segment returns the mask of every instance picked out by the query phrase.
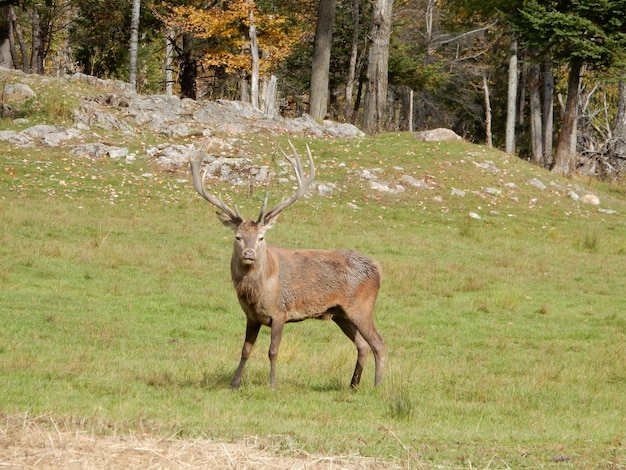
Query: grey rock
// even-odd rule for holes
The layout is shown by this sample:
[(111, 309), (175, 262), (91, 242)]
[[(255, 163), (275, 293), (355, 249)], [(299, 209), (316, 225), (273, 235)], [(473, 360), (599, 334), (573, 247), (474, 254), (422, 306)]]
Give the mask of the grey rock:
[(17, 132), (12, 130), (2, 130), (4, 131), (0, 131), (0, 141), (9, 141), (13, 139), (17, 134)]
[(107, 155), (110, 151), (111, 147), (107, 145), (99, 143), (87, 143), (76, 146), (70, 150), (71, 153), (80, 157), (101, 158)]
[(594, 205), (600, 205), (600, 201), (599, 197), (593, 194), (588, 193), (580, 197), (580, 202), (585, 204)]
[(319, 196), (323, 197), (327, 197), (332, 196), (336, 187), (337, 186), (331, 183), (320, 183), (318, 184), (317, 185), (317, 192)]
[(426, 142), (433, 142), (451, 140), (462, 140), (462, 138), (452, 130), (444, 128), (437, 128), (434, 129), (416, 132), (413, 136), (417, 139)]
[(110, 158), (114, 159), (118, 159), (122, 157), (124, 157), (129, 154), (129, 149), (124, 147), (120, 148), (121, 147), (110, 147), (108, 153)]
[(542, 190), (546, 190), (547, 188), (547, 186), (539, 180), (537, 178), (533, 178), (527, 183), (530, 185), (538, 189)]
[(432, 189), (432, 187), (427, 181), (423, 180), (424, 179), (419, 180), (409, 175), (404, 175), (401, 177), (401, 181), (409, 185), (417, 188), (426, 189)]
[(19, 83), (5, 85), (3, 91), (3, 101), (6, 103), (23, 103), (29, 99), (36, 98), (36, 94), (28, 85)]

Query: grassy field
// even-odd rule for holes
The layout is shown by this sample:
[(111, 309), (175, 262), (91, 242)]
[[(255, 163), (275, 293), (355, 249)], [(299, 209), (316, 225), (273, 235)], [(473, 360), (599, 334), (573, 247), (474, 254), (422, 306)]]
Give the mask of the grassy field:
[[(407, 134), (390, 134), (347, 141), (293, 139), (299, 150), (308, 142), (315, 157), (319, 181), (338, 184), (332, 197), (311, 196), (285, 211), (268, 236), (269, 242), (290, 247), (355, 248), (380, 261), (385, 277), (376, 310), (376, 321), (388, 345), (388, 369), (383, 387), (373, 388), (373, 357), (357, 393), (348, 388), (357, 351), (332, 322), (311, 321), (287, 326), (280, 349), (276, 391), (267, 389), (269, 330), (263, 329), (238, 392), (227, 389), (240, 355), (245, 323), (228, 276), (232, 234), (219, 223), (211, 207), (194, 192), (187, 173), (168, 174), (141, 160), (131, 163), (70, 157), (66, 149), (18, 148), (0, 141), (0, 372), (0, 414), (46, 415), (97, 434), (138, 431), (182, 438), (204, 437), (233, 442), (254, 435), (286, 455), (300, 451), (377, 457), (410, 468), (626, 468), (626, 200), (623, 187), (560, 178), (496, 151), (465, 143), (420, 143)], [(432, 189), (412, 188), (395, 195), (373, 190), (357, 172), (366, 168), (393, 186), (404, 174), (429, 183)], [(220, 186), (214, 189), (234, 198), (243, 213), (255, 217), (264, 191)], [(280, 140), (257, 136), (242, 144), (259, 160), (270, 162)], [(586, 205), (564, 196), (569, 189), (600, 196), (601, 206)], [(270, 187), (274, 200), (292, 188)], [(543, 191), (528, 183), (535, 177), (548, 187)]]

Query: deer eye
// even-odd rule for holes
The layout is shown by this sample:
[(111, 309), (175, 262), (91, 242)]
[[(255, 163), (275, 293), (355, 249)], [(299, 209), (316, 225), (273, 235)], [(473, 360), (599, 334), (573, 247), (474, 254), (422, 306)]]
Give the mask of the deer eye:
[(260, 242), (264, 241), (264, 236), (259, 236), (258, 241)]
[(235, 238), (237, 241), (241, 241), (242, 237), (241, 235), (237, 234), (235, 237)]

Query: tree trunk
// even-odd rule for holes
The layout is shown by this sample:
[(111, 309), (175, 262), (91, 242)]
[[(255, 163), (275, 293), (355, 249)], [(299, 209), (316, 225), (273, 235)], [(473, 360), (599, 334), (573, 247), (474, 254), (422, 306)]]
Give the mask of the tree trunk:
[(44, 6), (44, 13), (42, 17), (40, 9), (43, 5), (39, 3), (34, 3), (31, 12), (32, 16), (31, 31), (31, 55), (29, 72), (44, 75), (44, 58), (47, 51), (46, 43), (49, 43), (50, 25), (49, 23), (50, 17)]
[(253, 10), (251, 7), (249, 13), (249, 19), (250, 23), (249, 30), (249, 34), (251, 46), (251, 103), (254, 108), (259, 109), (259, 53), (256, 29)]
[(347, 79), (345, 91), (345, 106), (344, 113), (346, 122), (353, 122), (353, 91), (356, 74), (360, 25), (360, 0), (353, 0), (352, 13), (353, 26), (351, 48)]
[(412, 89), (407, 86), (400, 88), (402, 104), (401, 113), (401, 119), (399, 127), (401, 131), (406, 131), (413, 132), (414, 106), (414, 93)]
[(433, 22), (435, 9), (437, 0), (427, 0), (426, 11), (425, 15), (426, 27), (426, 56), (427, 60), (432, 55), (434, 51), (433, 44)]
[(239, 91), (240, 101), (244, 102), (245, 103), (250, 102), (250, 95), (249, 84), (246, 76), (242, 75), (239, 79), (239, 86), (240, 90)]
[(613, 132), (614, 136), (626, 140), (626, 80), (623, 79), (619, 81), (619, 86), (618, 105)]
[(541, 96), (540, 92), (541, 84), (540, 67), (536, 64), (531, 64), (529, 72), (530, 110), (531, 143), (532, 153), (532, 161), (537, 165), (541, 165), (543, 158), (542, 120), (541, 111)]
[(493, 147), (492, 132), (492, 117), (490, 101), (489, 85), (488, 80), (487, 74), (483, 74), (483, 87), (485, 99), (485, 116), (486, 138), (486, 143), (489, 148)]
[(130, 58), (129, 65), (129, 82), (133, 89), (136, 90), (138, 58), (138, 37), (139, 31), (140, 9), (140, 0), (132, 0), (132, 6), (130, 30), (130, 37), (129, 54)]
[(0, 10), (1, 15), (0, 18), (0, 66), (10, 69), (13, 69), (13, 63), (11, 51), (11, 31), (12, 33), (11, 23), (9, 17), (9, 6), (7, 5), (4, 9)]
[(509, 62), (508, 85), (507, 109), (506, 130), (506, 137), (505, 152), (513, 156), (515, 152), (515, 134), (516, 112), (517, 93), (518, 81), (517, 48), (517, 39), (513, 33), (510, 42), (510, 53)]
[(517, 128), (524, 128), (525, 116), (526, 95), (526, 91), (528, 80), (528, 68), (525, 63), (523, 53), (525, 52), (522, 50), (521, 60), (518, 56), (518, 84), (517, 91), (518, 89), (517, 110)]
[(15, 42), (15, 38), (19, 36), (18, 43), (21, 38), (21, 31), (18, 26), (16, 28), (17, 23), (13, 9), (11, 5), (7, 5), (7, 21), (9, 33), (9, 38), (10, 52), (12, 60), (13, 66), (16, 69), (20, 68), (19, 63)]
[(165, 72), (165, 83), (166, 95), (171, 96), (173, 93), (173, 77), (172, 62), (174, 51), (174, 33), (171, 29), (166, 33), (165, 54), (164, 64)]
[(544, 62), (543, 81), (543, 126), (542, 130), (543, 142), (543, 159), (542, 164), (544, 168), (548, 168), (552, 165), (553, 153), (552, 155), (553, 139), (553, 133), (554, 121), (553, 117), (554, 97), (553, 91), (554, 89), (554, 78), (550, 61), (549, 59)]
[(183, 98), (197, 99), (197, 87), (196, 83), (197, 71), (197, 62), (191, 51), (189, 36), (184, 33), (183, 38), (182, 53), (180, 58), (179, 71), (179, 78), (181, 89), (181, 94)]
[(317, 120), (325, 119), (327, 113), (329, 80), (329, 72), (335, 14), (336, 0), (320, 0), (318, 14), (313, 53), (309, 107), (309, 113), (311, 117)]
[(362, 98), (363, 92), (363, 88), (364, 84), (363, 80), (359, 79), (355, 102), (354, 105), (354, 114), (356, 115), (361, 105)]
[(387, 102), (388, 71), (389, 44), (391, 29), (391, 19), (393, 4), (393, 0), (375, 0), (373, 7), (371, 25), (369, 35), (370, 44), (368, 58), (367, 80), (364, 104), (364, 113), (363, 128), (366, 133), (373, 134), (382, 130)]
[[(10, 4), (8, 12), (15, 36), (18, 40), (20, 48), (20, 52), (22, 60), (21, 64), (21, 68), (23, 72), (28, 72), (28, 62), (27, 57), (28, 57), (26, 44), (14, 10)], [(17, 62), (16, 67), (17, 69)]]
[(555, 159), (555, 164), (552, 170), (554, 173), (566, 176), (571, 175), (576, 163), (577, 116), (577, 109), (582, 63), (579, 61), (571, 61), (568, 80), (567, 98), (559, 137), (556, 150)]
[(264, 101), (264, 105), (263, 110), (265, 114), (272, 116), (276, 114), (277, 85), (277, 77), (272, 74), (267, 85)]
[(31, 32), (31, 57), (29, 71), (31, 73), (36, 73), (38, 66), (39, 59), (39, 55), (41, 51), (41, 34), (40, 29), (39, 4), (35, 3), (32, 8), (31, 27), (32, 31)]

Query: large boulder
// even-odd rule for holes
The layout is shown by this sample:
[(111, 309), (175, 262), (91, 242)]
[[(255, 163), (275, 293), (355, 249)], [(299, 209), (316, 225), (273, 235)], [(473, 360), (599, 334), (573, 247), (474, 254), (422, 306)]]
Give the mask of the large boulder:
[(436, 129), (421, 131), (415, 133), (414, 136), (417, 139), (426, 142), (433, 142), (451, 140), (462, 140), (462, 138), (452, 130), (445, 128), (436, 128)]
[(15, 84), (9, 84), (4, 86), (3, 95), (3, 101), (6, 103), (15, 104), (22, 103), (30, 99), (36, 98), (36, 94), (29, 86), (24, 84), (17, 83)]

